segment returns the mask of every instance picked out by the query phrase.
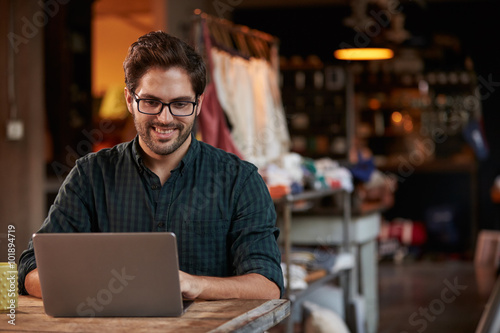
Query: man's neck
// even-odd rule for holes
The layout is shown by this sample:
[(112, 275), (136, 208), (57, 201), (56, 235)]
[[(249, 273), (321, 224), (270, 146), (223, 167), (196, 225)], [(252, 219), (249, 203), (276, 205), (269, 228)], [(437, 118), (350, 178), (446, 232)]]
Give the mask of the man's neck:
[(159, 155), (154, 153), (142, 143), (140, 139), (139, 140), (140, 146), (142, 151), (142, 155), (145, 165), (153, 172), (159, 177), (162, 185), (163, 186), (170, 176), (172, 170), (178, 166), (182, 159), (186, 154), (188, 150), (192, 139), (190, 135), (183, 144), (175, 151), (170, 154), (166, 155)]

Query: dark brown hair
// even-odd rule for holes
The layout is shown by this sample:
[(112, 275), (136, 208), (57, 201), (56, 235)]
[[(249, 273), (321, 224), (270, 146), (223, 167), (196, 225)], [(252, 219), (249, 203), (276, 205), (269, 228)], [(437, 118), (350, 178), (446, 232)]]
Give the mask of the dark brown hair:
[(205, 89), (206, 81), (206, 68), (202, 57), (189, 45), (178, 38), (161, 31), (155, 31), (142, 36), (130, 46), (128, 53), (123, 64), (125, 75), (125, 84), (129, 90), (134, 91), (143, 75), (150, 69), (156, 67), (167, 69), (174, 67), (178, 67), (184, 69), (188, 73), (194, 91), (197, 96), (201, 95)]

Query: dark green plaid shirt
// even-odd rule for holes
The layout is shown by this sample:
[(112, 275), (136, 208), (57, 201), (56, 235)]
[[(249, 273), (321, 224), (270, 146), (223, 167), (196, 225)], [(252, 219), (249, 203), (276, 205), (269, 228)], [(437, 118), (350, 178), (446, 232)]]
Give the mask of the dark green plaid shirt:
[[(261, 274), (277, 284), (283, 294), (283, 279), (280, 265), (281, 257), (276, 240), (280, 231), (275, 227), (276, 215), (273, 203), (266, 186), (255, 166), (221, 150), (196, 140), (193, 135), (191, 146), (179, 165), (174, 169), (166, 183), (162, 186), (158, 177), (144, 165), (139, 152), (138, 139), (90, 154), (80, 158), (62, 185), (45, 221), (38, 232), (156, 232), (171, 231), (177, 235), (180, 269), (191, 274), (223, 277), (251, 273)], [(21, 256), (19, 264), (19, 278), (20, 292), (25, 294), (24, 279), (27, 273), (36, 267), (33, 249), (31, 240), (28, 247)]]

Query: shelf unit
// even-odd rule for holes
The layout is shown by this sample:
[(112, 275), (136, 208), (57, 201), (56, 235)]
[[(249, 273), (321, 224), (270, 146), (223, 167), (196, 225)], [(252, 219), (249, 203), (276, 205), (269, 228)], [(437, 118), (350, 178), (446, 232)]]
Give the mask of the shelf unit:
[(344, 68), (337, 66), (320, 66), (288, 67), (280, 69), (282, 97), (290, 133), (293, 151), (310, 158), (330, 157), (335, 158), (346, 158), (346, 141), (347, 131), (346, 126), (347, 108), (345, 87), (346, 75)]
[[(293, 206), (296, 202), (307, 200), (315, 200), (342, 194), (343, 217), (342, 221), (343, 237), (343, 242), (340, 249), (344, 253), (350, 253), (350, 247), (349, 226), (351, 218), (351, 198), (349, 193), (340, 189), (323, 189), (321, 190), (311, 190), (296, 194), (290, 194), (275, 200), (276, 209), (281, 212), (283, 237), (284, 259), (286, 266), (286, 270), (285, 275), (288, 281), (286, 289), (285, 297), (291, 300), (291, 313), (293, 313), (293, 309), (297, 302), (315, 290), (326, 284), (338, 278), (343, 291), (343, 299), (346, 323), (351, 327), (353, 322), (353, 317), (350, 311), (350, 306), (352, 298), (352, 292), (350, 284), (350, 269), (342, 270), (334, 273), (327, 271), (327, 275), (309, 284), (307, 289), (298, 291), (292, 291), (290, 287), (291, 276), (290, 271), (292, 242), (291, 241), (291, 230)], [(286, 324), (286, 332), (293, 332), (293, 318), (291, 314), (287, 319)]]
[(468, 143), (479, 131), (471, 132), (481, 124), (481, 102), (477, 92), (479, 80), (473, 70), (473, 66), (465, 57), (449, 64), (440, 55), (445, 51), (445, 47), (436, 47), (440, 51), (400, 49), (398, 57), (386, 62), (374, 63), (356, 63), (354, 68), (356, 119), (357, 136), (362, 146), (367, 146), (373, 153), (377, 167), (382, 172), (393, 175), (398, 181), (398, 187), (395, 193), (395, 205), (383, 214), (388, 219), (401, 218), (425, 222), (428, 238), (425, 250), (430, 251), (462, 253), (467, 256), (472, 251), (477, 229), (477, 161), (484, 152), (479, 146)]

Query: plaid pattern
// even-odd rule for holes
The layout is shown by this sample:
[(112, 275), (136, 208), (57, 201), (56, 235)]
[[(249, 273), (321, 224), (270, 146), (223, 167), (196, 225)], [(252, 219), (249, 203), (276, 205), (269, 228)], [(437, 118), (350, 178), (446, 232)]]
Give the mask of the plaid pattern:
[[(277, 284), (283, 294), (283, 278), (280, 266), (281, 257), (276, 240), (280, 231), (275, 227), (276, 215), (273, 203), (266, 186), (255, 166), (221, 150), (196, 140), (193, 135), (190, 149), (177, 168), (173, 169), (170, 177), (162, 187), (160, 179), (144, 165), (139, 153), (138, 139), (90, 154), (79, 159), (61, 187), (45, 221), (38, 232), (158, 232), (171, 231), (177, 235), (180, 269), (191, 274), (223, 277), (251, 273), (259, 273)], [(23, 277), (36, 266), (31, 240), (27, 249), (22, 253), (19, 265), (19, 278), (20, 292), (25, 293)]]

